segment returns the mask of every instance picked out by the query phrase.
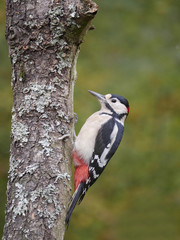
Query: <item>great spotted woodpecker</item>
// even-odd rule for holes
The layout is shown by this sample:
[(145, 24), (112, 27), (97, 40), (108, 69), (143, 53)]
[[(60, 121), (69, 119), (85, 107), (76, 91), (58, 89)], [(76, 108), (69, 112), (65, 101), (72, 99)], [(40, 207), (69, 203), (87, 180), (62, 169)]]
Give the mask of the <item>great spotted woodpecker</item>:
[(69, 221), (72, 214), (73, 210), (77, 203), (80, 203), (84, 197), (88, 189), (98, 178), (101, 174), (111, 158), (114, 154), (118, 147), (121, 141), (123, 135), (124, 127), (124, 123), (126, 118), (129, 113), (129, 104), (127, 100), (123, 97), (118, 95), (112, 94), (102, 95), (92, 91), (88, 91), (99, 100), (101, 107), (100, 111), (96, 112), (89, 117), (81, 129), (75, 141), (74, 148), (72, 153), (75, 170), (74, 177), (75, 191), (73, 195), (71, 203), (65, 221), (67, 226), (69, 223)]

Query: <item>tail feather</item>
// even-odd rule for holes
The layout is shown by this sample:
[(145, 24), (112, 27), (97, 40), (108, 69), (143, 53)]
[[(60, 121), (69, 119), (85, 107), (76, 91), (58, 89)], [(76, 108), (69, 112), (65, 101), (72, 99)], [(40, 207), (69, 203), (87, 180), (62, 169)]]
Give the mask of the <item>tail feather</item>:
[(69, 222), (73, 211), (78, 201), (82, 194), (84, 189), (84, 184), (86, 183), (81, 182), (75, 192), (74, 192), (70, 206), (66, 216), (65, 222), (68, 227), (69, 223)]

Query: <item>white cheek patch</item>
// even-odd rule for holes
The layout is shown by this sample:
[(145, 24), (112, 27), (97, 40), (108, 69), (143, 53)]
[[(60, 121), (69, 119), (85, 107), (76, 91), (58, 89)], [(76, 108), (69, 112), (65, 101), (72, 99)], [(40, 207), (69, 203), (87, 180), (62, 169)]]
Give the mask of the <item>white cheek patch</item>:
[(125, 105), (121, 103), (119, 104), (121, 105), (119, 105), (117, 110), (119, 110), (119, 113), (124, 113), (122, 112), (126, 113), (127, 111), (127, 109)]
[(128, 113), (128, 111), (125, 105), (120, 102), (119, 103), (118, 99), (116, 103), (111, 103), (113, 102), (109, 101), (108, 102), (111, 107), (117, 114)]

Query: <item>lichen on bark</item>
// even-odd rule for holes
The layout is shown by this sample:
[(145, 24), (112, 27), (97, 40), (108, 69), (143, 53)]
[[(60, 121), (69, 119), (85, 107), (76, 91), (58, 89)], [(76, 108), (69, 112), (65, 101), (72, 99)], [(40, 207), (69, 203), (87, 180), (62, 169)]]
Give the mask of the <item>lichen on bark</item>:
[(77, 75), (76, 70), (76, 63), (80, 45), (84, 36), (88, 30), (92, 20), (97, 11), (97, 5), (90, 0), (83, 1), (63, 0), (54, 1), (44, 0), (29, 0), (28, 2), (23, 0), (6, 0), (7, 10), (7, 20), (6, 35), (9, 46), (9, 53), (12, 65), (12, 86), (14, 99), (12, 115), (12, 122), (9, 179), (7, 189), (6, 224), (5, 222), (3, 240), (18, 239), (63, 239), (64, 235), (65, 227), (64, 221), (67, 207), (71, 193), (71, 153), (73, 142), (74, 124), (73, 101), (73, 89)]

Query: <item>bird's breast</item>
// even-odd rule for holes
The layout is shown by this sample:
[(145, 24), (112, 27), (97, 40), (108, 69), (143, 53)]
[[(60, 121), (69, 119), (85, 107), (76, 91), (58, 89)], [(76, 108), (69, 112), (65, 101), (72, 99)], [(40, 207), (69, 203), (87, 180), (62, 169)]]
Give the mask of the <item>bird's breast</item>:
[(111, 116), (105, 115), (101, 115), (100, 112), (96, 112), (88, 118), (83, 126), (80, 131), (76, 139), (74, 147), (74, 151), (76, 151), (80, 158), (83, 159), (84, 162), (89, 165), (89, 162), (91, 158), (94, 151), (95, 142), (97, 134), (102, 125), (111, 118)]

